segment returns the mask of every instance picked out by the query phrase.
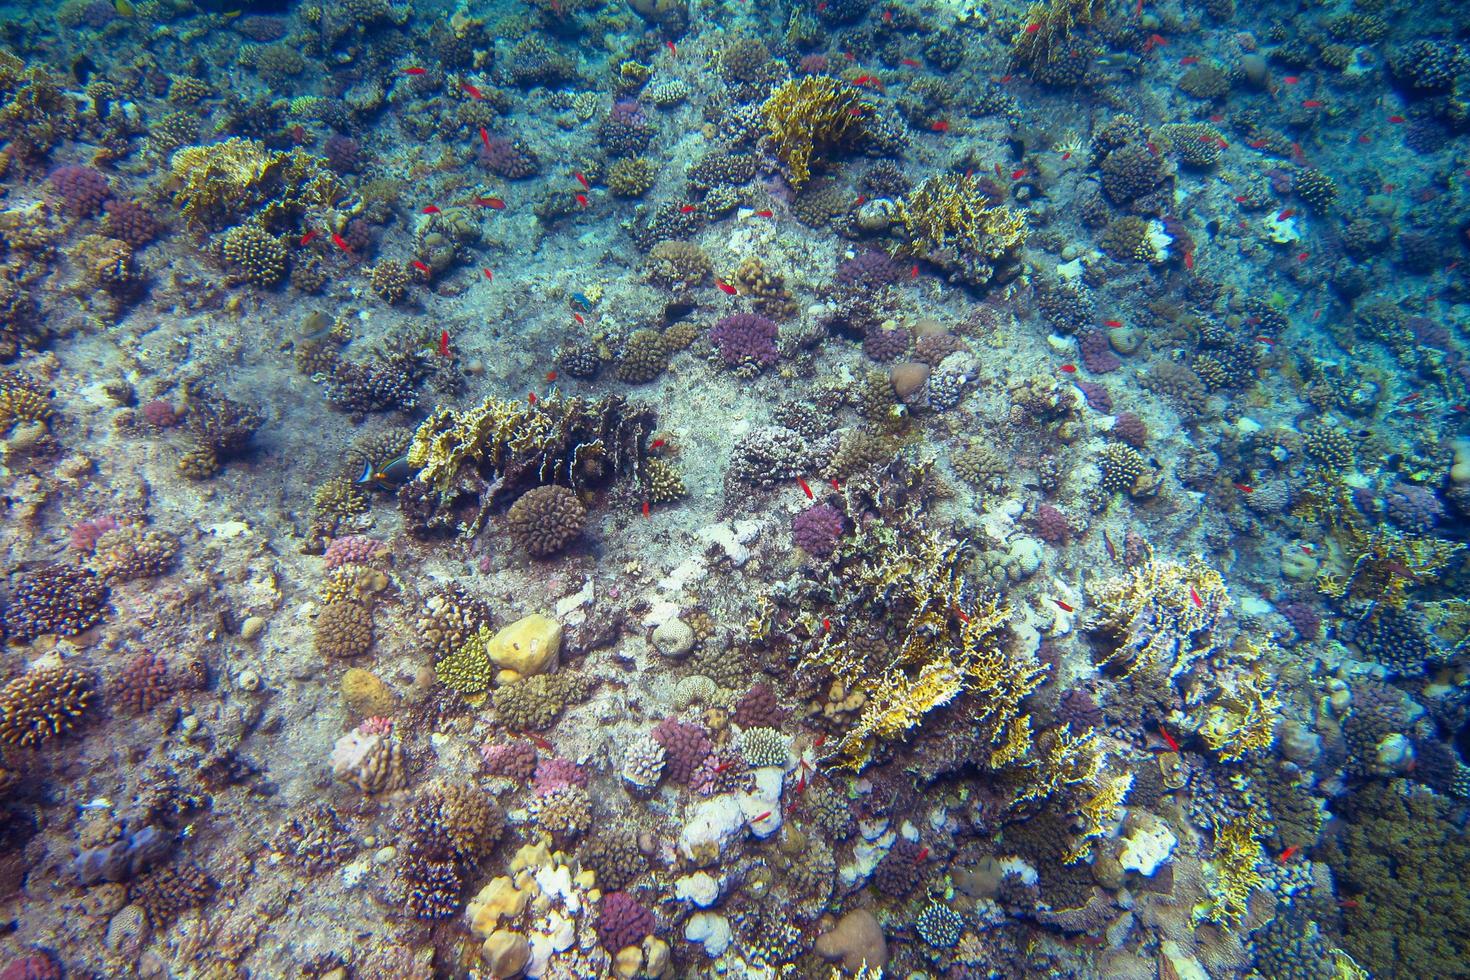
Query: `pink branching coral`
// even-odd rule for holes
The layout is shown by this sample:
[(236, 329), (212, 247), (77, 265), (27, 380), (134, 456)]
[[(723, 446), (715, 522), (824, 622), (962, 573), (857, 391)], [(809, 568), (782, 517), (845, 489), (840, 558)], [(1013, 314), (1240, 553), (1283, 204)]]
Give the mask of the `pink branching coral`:
[(324, 561), (326, 569), (334, 569), (349, 564), (370, 564), (385, 554), (388, 549), (384, 543), (365, 536), (354, 535), (335, 539), (329, 544), (324, 553)]

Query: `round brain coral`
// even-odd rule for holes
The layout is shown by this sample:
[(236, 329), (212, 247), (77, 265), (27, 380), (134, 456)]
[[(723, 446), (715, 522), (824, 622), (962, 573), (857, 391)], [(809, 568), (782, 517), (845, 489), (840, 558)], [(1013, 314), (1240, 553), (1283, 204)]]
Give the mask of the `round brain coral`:
[(574, 491), (562, 486), (548, 486), (532, 489), (517, 499), (508, 512), (508, 521), (511, 533), (527, 553), (535, 557), (547, 557), (561, 551), (581, 533), (586, 523), (587, 513)]

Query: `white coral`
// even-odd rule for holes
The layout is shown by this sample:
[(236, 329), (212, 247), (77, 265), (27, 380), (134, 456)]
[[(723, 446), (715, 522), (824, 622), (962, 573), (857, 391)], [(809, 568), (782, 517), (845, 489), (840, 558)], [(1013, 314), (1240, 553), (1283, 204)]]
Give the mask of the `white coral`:
[(637, 790), (645, 792), (651, 791), (658, 782), (664, 768), (666, 756), (664, 747), (647, 734), (629, 743), (625, 753), (621, 773), (624, 780)]

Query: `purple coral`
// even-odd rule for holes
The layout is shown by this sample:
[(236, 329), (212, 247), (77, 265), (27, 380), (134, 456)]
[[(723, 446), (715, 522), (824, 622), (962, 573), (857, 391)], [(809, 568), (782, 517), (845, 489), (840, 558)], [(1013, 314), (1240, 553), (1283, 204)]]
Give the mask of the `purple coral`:
[(1101, 728), (1103, 721), (1102, 711), (1089, 692), (1081, 689), (1074, 688), (1067, 691), (1060, 700), (1058, 707), (1058, 717), (1062, 720), (1075, 732), (1081, 732), (1091, 728), (1096, 729)]
[(588, 781), (588, 774), (583, 768), (570, 760), (557, 757), (543, 758), (536, 766), (533, 778), (533, 784), (537, 795), (544, 795), (554, 790), (569, 786), (586, 788)]
[(873, 250), (842, 261), (838, 266), (835, 275), (836, 282), (842, 287), (874, 287), (896, 283), (902, 275), (902, 266), (885, 252)]
[(785, 713), (780, 707), (774, 690), (764, 681), (755, 682), (744, 696), (736, 704), (733, 715), (734, 722), (744, 728), (762, 727), (779, 729), (785, 718)]
[(1131, 412), (1122, 412), (1117, 417), (1112, 431), (1114, 435), (1123, 442), (1136, 448), (1141, 448), (1147, 442), (1148, 436), (1146, 425), (1141, 417)]
[(1106, 414), (1111, 411), (1113, 403), (1110, 393), (1106, 387), (1100, 383), (1078, 379), (1074, 383), (1083, 394), (1088, 405), (1095, 410)]
[(530, 742), (520, 741), (487, 744), (481, 747), (481, 754), (487, 772), (492, 775), (523, 782), (531, 777), (537, 766), (537, 755), (535, 747)]
[(1112, 351), (1107, 337), (1100, 331), (1091, 330), (1078, 335), (1080, 356), (1084, 366), (1090, 373), (1099, 374), (1111, 373), (1121, 367), (1121, 361)]
[(596, 925), (597, 936), (605, 949), (612, 953), (639, 944), (654, 931), (655, 921), (653, 913), (643, 907), (631, 896), (625, 892), (615, 891), (604, 895), (601, 900)]
[(756, 314), (738, 313), (723, 318), (716, 323), (710, 334), (710, 340), (718, 350), (722, 361), (729, 366), (752, 364), (762, 368), (772, 365), (778, 360), (778, 327), (772, 320)]
[(1071, 528), (1068, 520), (1062, 512), (1050, 504), (1043, 503), (1038, 508), (1032, 519), (1033, 526), (1038, 536), (1044, 541), (1052, 545), (1064, 544), (1070, 536)]
[(680, 722), (673, 718), (667, 718), (654, 727), (651, 737), (665, 749), (665, 773), (675, 782), (686, 785), (696, 769), (712, 750), (713, 745), (703, 730), (697, 726)]
[(1292, 601), (1281, 604), (1277, 610), (1289, 623), (1300, 640), (1311, 641), (1318, 638), (1321, 626), (1321, 617), (1314, 605), (1299, 601)]
[(879, 362), (888, 362), (904, 355), (909, 348), (910, 336), (909, 331), (901, 327), (885, 328), (880, 325), (875, 325), (864, 332), (863, 347), (864, 353), (873, 360)]
[(384, 543), (368, 537), (359, 535), (352, 535), (332, 540), (324, 552), (324, 560), (327, 569), (335, 569), (348, 564), (369, 564), (382, 556), (388, 549)]
[(76, 217), (85, 217), (97, 214), (112, 194), (107, 178), (101, 172), (89, 167), (69, 165), (58, 168), (50, 174), (50, 182), (53, 188), (62, 199), (67, 210)]
[(793, 522), (793, 532), (796, 543), (802, 550), (816, 558), (827, 558), (835, 551), (837, 543), (844, 530), (844, 516), (836, 507), (824, 503), (812, 506), (798, 515)]
[(325, 141), (324, 154), (330, 168), (338, 173), (358, 173), (362, 166), (362, 156), (361, 145), (356, 139), (344, 134), (334, 134)]
[(1444, 505), (1430, 488), (1414, 484), (1395, 483), (1385, 494), (1388, 520), (1396, 526), (1411, 533), (1420, 534), (1428, 533), (1445, 515)]
[(136, 202), (114, 199), (105, 201), (106, 220), (103, 228), (108, 236), (127, 243), (135, 249), (142, 248), (156, 239), (162, 228), (148, 209)]
[(505, 179), (514, 180), (532, 176), (538, 171), (538, 162), (528, 149), (518, 141), (495, 135), (486, 140), (479, 153), (479, 161), (487, 170)]

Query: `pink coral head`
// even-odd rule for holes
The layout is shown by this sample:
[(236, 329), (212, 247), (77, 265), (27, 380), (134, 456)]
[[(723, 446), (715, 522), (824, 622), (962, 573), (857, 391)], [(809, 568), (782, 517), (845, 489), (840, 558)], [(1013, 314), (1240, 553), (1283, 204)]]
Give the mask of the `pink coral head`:
[(103, 534), (120, 526), (118, 519), (111, 515), (104, 515), (75, 524), (67, 533), (72, 548), (79, 551), (94, 552), (97, 541)]
[(395, 723), (392, 718), (381, 716), (371, 716), (360, 723), (356, 730), (360, 735), (381, 735), (386, 736), (391, 734)]

